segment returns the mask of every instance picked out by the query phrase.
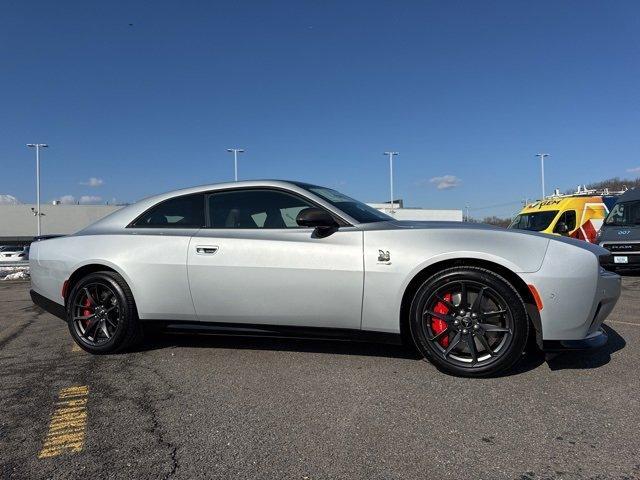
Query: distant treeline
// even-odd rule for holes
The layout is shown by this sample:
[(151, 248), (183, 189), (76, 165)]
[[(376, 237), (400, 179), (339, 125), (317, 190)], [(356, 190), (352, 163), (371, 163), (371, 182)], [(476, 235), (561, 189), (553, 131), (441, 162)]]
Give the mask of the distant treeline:
[(495, 216), (488, 216), (481, 219), (469, 218), (468, 221), (472, 223), (482, 223), (501, 227), (506, 228), (511, 222), (511, 218), (502, 218)]
[[(640, 177), (633, 179), (627, 179), (616, 177), (613, 178), (588, 184), (585, 186), (589, 189), (603, 189), (607, 188), (611, 191), (619, 191), (626, 187), (629, 188), (640, 187)], [(565, 190), (566, 194), (574, 193), (576, 189)]]

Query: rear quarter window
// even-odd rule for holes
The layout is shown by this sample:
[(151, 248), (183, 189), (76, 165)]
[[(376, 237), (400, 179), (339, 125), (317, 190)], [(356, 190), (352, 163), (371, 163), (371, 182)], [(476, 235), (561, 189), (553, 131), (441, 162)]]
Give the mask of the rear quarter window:
[(129, 225), (129, 227), (140, 228), (202, 228), (205, 224), (205, 194), (193, 194), (172, 198), (164, 201), (152, 207), (141, 215)]

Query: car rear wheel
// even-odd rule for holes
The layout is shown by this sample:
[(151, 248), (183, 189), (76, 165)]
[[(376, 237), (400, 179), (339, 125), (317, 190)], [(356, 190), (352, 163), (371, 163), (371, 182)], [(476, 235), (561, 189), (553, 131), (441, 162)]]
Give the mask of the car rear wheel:
[(104, 271), (89, 274), (77, 282), (70, 293), (67, 303), (67, 314), (68, 326), (72, 336), (79, 346), (90, 353), (99, 354), (113, 353), (129, 348), (139, 341), (141, 337), (141, 328), (132, 294), (127, 284), (121, 276), (114, 272)]
[(427, 279), (418, 289), (413, 299), (410, 312), (410, 324), (411, 334), (418, 350), (441, 370), (460, 376), (476, 377), (491, 376), (514, 366), (524, 354), (528, 335), (529, 323), (523, 301), (515, 288), (504, 278), (491, 271), (476, 267), (455, 267), (440, 272)]

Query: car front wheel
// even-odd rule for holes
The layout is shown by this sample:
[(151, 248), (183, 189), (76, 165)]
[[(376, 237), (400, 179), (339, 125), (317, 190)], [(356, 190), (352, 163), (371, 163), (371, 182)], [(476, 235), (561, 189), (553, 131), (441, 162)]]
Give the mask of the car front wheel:
[(524, 303), (518, 292), (505, 278), (484, 268), (462, 266), (448, 269), (438, 273), (427, 279), (418, 289), (413, 299), (410, 312), (410, 324), (411, 334), (418, 350), (441, 370), (460, 376), (475, 377), (491, 376), (513, 367), (523, 355), (527, 340), (529, 325)]
[(99, 354), (113, 353), (127, 349), (137, 343), (141, 337), (141, 328), (132, 293), (123, 278), (115, 272), (105, 271), (89, 274), (78, 281), (72, 289), (67, 302), (67, 314), (68, 326), (72, 336), (79, 346), (90, 353)]

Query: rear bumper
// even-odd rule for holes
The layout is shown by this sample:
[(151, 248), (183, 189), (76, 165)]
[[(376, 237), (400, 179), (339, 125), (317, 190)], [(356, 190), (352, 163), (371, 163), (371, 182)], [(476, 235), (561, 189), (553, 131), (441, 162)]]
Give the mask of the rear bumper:
[(556, 352), (582, 350), (590, 350), (599, 348), (605, 345), (608, 341), (608, 335), (601, 327), (599, 329), (586, 338), (579, 340), (547, 340), (543, 342), (543, 350), (546, 352)]
[(44, 310), (48, 312), (61, 319), (66, 321), (66, 311), (64, 306), (57, 303), (41, 295), (33, 290), (30, 290), (30, 295), (33, 303), (40, 307)]

